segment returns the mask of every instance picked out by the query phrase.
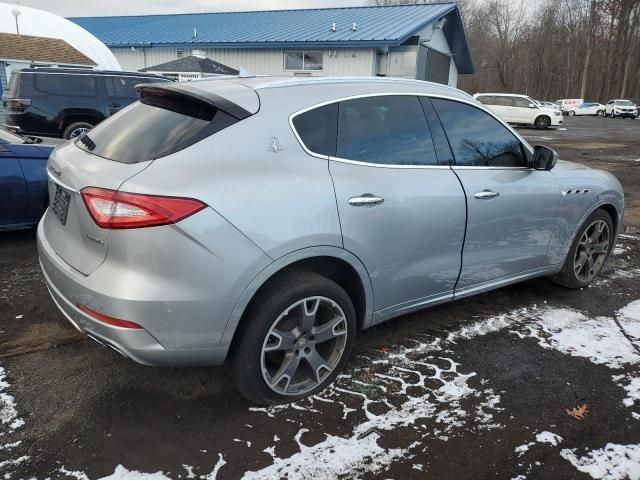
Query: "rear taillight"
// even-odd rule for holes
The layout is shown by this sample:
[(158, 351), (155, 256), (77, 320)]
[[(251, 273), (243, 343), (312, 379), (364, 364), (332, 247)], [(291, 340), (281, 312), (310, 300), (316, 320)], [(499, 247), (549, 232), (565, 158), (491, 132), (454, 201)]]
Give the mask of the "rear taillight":
[(135, 329), (143, 329), (143, 327), (136, 323), (126, 320), (124, 320), (109, 316), (96, 311), (82, 304), (77, 304), (78, 308), (88, 315), (97, 320), (103, 323), (122, 328)]
[(175, 197), (149, 195), (123, 192), (93, 187), (86, 187), (81, 192), (84, 202), (94, 222), (100, 227), (106, 229), (125, 229), (157, 226), (175, 223), (205, 208), (206, 204), (195, 199)]
[(22, 110), (27, 107), (31, 105), (31, 99), (18, 99), (15, 98), (11, 99), (3, 99), (3, 107), (7, 109), (14, 110)]

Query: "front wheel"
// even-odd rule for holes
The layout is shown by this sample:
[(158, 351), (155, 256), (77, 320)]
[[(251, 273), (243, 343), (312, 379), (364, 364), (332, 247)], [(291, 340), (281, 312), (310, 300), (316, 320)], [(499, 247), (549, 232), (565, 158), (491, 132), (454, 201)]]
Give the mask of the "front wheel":
[(548, 129), (551, 123), (551, 119), (548, 116), (542, 115), (535, 119), (534, 126), (538, 129)]
[(573, 111), (569, 111), (568, 114), (568, 116), (575, 116), (575, 112)]
[(589, 285), (602, 269), (609, 255), (613, 245), (613, 223), (609, 213), (599, 208), (589, 216), (578, 231), (566, 258), (562, 270), (551, 278), (554, 282), (571, 289), (583, 288)]
[(596, 113), (597, 116), (602, 117), (604, 116), (604, 111), (602, 110), (598, 110)]
[(331, 383), (344, 367), (348, 359), (354, 342), (356, 326), (356, 314), (350, 297), (338, 284), (318, 274), (311, 272), (294, 272), (276, 279), (261, 292), (249, 308), (232, 355), (231, 363), (235, 383), (242, 394), (251, 401), (261, 404), (273, 404), (289, 402), (311, 395), (323, 389)]

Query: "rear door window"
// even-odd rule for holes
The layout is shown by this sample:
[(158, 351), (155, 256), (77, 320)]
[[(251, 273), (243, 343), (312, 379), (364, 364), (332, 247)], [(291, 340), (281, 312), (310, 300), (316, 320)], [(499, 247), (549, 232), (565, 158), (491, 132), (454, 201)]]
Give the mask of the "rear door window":
[(437, 112), (445, 131), (455, 158), (456, 165), (490, 167), (527, 167), (527, 162), (521, 142), (503, 125), (489, 114), (476, 107), (456, 101), (432, 98), (432, 103)]
[(83, 75), (47, 73), (35, 73), (35, 89), (42, 93), (60, 96), (89, 97), (95, 97), (97, 94), (97, 86), (96, 77), (92, 75)]
[(427, 121), (419, 100), (416, 96), (406, 95), (375, 96), (343, 101), (339, 105), (337, 151), (336, 156), (340, 158), (376, 164), (397, 165), (437, 165), (436, 153)]
[(76, 145), (96, 155), (119, 162), (131, 164), (151, 160), (177, 152), (237, 122), (237, 119), (213, 106), (184, 95), (165, 94), (144, 96), (141, 100), (130, 105), (98, 125), (88, 133), (78, 139)]

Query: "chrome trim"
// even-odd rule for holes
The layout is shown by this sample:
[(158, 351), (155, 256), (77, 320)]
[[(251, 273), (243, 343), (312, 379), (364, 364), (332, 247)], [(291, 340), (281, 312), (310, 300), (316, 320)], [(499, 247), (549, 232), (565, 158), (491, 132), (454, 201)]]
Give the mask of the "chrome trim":
[(50, 180), (54, 183), (58, 185), (68, 191), (78, 194), (80, 194), (80, 191), (74, 188), (69, 186), (52, 175), (52, 174), (47, 168), (47, 175), (49, 179)]
[(364, 195), (357, 197), (351, 197), (348, 201), (349, 205), (354, 206), (373, 206), (384, 203), (384, 198), (380, 197), (372, 196)]
[(343, 97), (321, 102), (297, 111), (289, 115), (289, 125), (295, 137), (300, 145), (306, 153), (316, 158), (335, 161), (352, 164), (383, 168), (416, 169), (481, 169), (504, 170), (532, 170), (532, 167), (498, 167), (476, 166), (438, 165), (404, 165), (378, 164), (318, 154), (308, 149), (299, 135), (292, 121), (298, 116), (311, 110), (335, 103), (355, 99), (382, 96), (412, 96), (436, 98), (460, 102), (479, 109), (488, 114), (509, 130), (523, 145), (532, 156), (534, 151), (530, 144), (514, 129), (481, 103), (472, 97), (473, 101), (469, 101), (464, 99), (451, 96), (428, 93), (408, 92), (377, 92), (375, 93), (361, 94)]

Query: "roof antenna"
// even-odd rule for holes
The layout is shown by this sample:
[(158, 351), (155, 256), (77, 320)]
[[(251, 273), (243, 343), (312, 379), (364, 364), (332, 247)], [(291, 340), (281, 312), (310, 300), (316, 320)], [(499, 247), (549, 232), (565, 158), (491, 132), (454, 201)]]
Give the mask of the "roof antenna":
[(356, 31), (357, 30), (357, 26), (356, 22), (353, 22), (351, 29), (352, 31)]
[(333, 22), (331, 27), (331, 31), (334, 32), (336, 32), (336, 24), (337, 23)]

